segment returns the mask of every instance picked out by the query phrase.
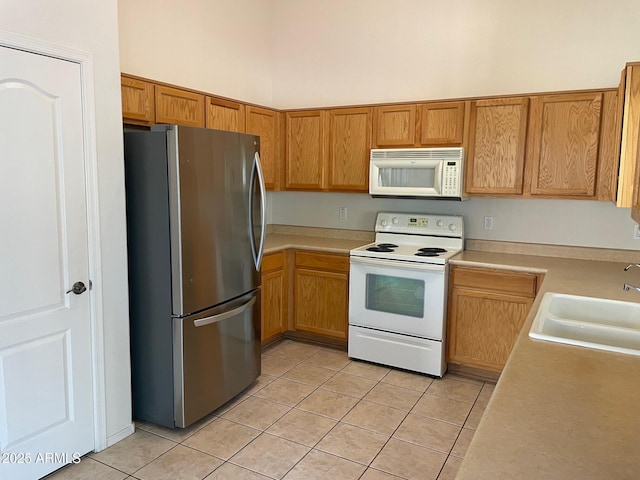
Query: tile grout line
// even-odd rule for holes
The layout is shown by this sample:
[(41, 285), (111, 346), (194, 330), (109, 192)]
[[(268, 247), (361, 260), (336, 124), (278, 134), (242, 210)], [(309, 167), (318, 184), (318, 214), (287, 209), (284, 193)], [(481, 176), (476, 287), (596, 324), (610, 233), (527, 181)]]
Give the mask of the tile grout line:
[[(389, 473), (371, 466), (392, 439), (403, 441), (394, 436), (416, 406), (427, 394), (442, 398), (453, 400), (445, 396), (432, 393), (430, 394), (429, 390), (437, 380), (432, 379), (428, 386), (422, 391), (383, 381), (396, 369), (391, 368), (370, 387), (363, 390), (362, 396), (353, 396), (334, 390), (323, 388), (325, 384), (333, 379), (340, 373), (366, 379), (373, 380), (366, 372), (345, 372), (348, 366), (357, 364), (347, 356), (348, 362), (337, 370), (312, 363), (306, 363), (313, 357), (324, 351), (337, 351), (320, 346), (311, 354), (303, 358), (291, 359), (286, 356), (272, 355), (276, 352), (287, 345), (304, 344), (304, 342), (297, 342), (285, 340), (283, 344), (266, 353), (262, 352), (261, 355), (280, 359), (293, 363), (290, 367), (277, 375), (260, 372), (274, 379), (253, 392), (245, 394), (242, 399), (222, 413), (211, 412), (211, 419), (180, 440), (176, 440), (164, 436), (160, 433), (152, 432), (138, 426), (136, 428), (154, 436), (174, 443), (170, 448), (139, 468), (133, 473), (128, 473), (95, 458), (89, 457), (98, 462), (125, 475), (135, 478), (135, 474), (158, 459), (181, 445), (193, 451), (201, 453), (222, 463), (206, 475), (210, 475), (227, 463), (269, 478), (274, 477), (233, 462), (230, 460), (252, 444), (256, 439), (265, 434), (290, 442), (308, 449), (306, 453), (291, 466), (280, 478), (286, 476), (298, 465), (313, 452), (325, 454), (364, 467), (364, 471), (358, 478), (364, 476), (368, 469), (385, 472), (398, 478), (404, 478), (395, 473)], [(370, 461), (365, 464), (337, 454), (318, 449), (318, 445), (340, 425), (348, 425), (378, 434), (381, 432), (342, 421), (363, 401), (404, 412), (402, 418)], [(221, 419), (258, 432), (257, 436), (251, 440), (226, 460), (207, 452), (185, 444), (190, 438), (209, 426), (218, 419)], [(311, 446), (266, 431), (294, 410), (314, 415), (331, 420), (335, 424), (323, 434)], [(240, 406), (251, 397), (264, 401), (287, 407), (286, 411), (272, 422), (263, 428), (256, 428), (224, 417), (225, 414)], [(329, 392), (354, 399), (355, 403), (338, 419), (300, 408), (299, 405), (319, 390)], [(280, 379), (313, 388), (293, 405), (285, 404), (275, 400), (258, 396), (256, 395), (278, 379)], [(366, 398), (371, 392), (381, 384), (387, 387), (392, 387), (414, 392), (421, 392), (417, 398), (407, 410)], [(302, 381), (284, 377), (287, 373), (302, 365), (319, 368), (332, 372), (330, 376), (319, 384), (315, 385), (306, 383)], [(445, 461), (437, 474), (436, 479), (441, 475), (450, 457), (463, 459), (451, 453), (462, 433), (474, 407), (479, 406), (478, 401), (487, 384), (496, 385), (492, 382), (482, 381), (480, 387), (469, 410), (451, 447), (446, 455)], [(417, 415), (458, 427), (458, 424), (415, 413)], [(441, 454), (445, 453), (410, 441), (406, 442)], [(379, 365), (362, 362), (363, 365)], [(454, 376), (453, 380), (462, 381)], [(464, 403), (470, 403), (459, 400), (455, 400)]]
[[(475, 398), (471, 408), (464, 421), (462, 427), (458, 433), (450, 451), (447, 455), (447, 457), (436, 478), (436, 480), (440, 477), (445, 467), (447, 462), (451, 456), (464, 459), (464, 457), (457, 457), (456, 455), (452, 455), (451, 451), (452, 452), (465, 427), (464, 426), (469, 418), (483, 389), (486, 384), (484, 381), (478, 393)], [(475, 430), (474, 433), (475, 436)], [(466, 457), (466, 451), (465, 454)]]

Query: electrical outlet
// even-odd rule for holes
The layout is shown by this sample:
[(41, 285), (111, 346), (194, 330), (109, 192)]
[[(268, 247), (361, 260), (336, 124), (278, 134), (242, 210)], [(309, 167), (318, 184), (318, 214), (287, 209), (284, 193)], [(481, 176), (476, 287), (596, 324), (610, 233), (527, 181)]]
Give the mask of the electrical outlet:
[(339, 207), (339, 219), (344, 220), (348, 219), (347, 218), (347, 207)]
[(640, 239), (640, 226), (637, 224), (634, 225), (633, 239)]
[(493, 228), (493, 222), (494, 218), (491, 216), (485, 216), (484, 219), (484, 229), (487, 230), (492, 230)]

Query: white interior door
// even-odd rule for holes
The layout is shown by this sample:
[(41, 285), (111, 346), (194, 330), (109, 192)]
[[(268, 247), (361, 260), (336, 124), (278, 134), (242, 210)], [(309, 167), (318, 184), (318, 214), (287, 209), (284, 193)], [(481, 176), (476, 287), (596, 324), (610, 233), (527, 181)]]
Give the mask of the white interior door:
[[(91, 355), (91, 341), (83, 132), (81, 73), (79, 64), (0, 46), (0, 462), (0, 479), (37, 479), (93, 449), (94, 436)], [(77, 282), (83, 282), (88, 290), (80, 294), (66, 293)]]

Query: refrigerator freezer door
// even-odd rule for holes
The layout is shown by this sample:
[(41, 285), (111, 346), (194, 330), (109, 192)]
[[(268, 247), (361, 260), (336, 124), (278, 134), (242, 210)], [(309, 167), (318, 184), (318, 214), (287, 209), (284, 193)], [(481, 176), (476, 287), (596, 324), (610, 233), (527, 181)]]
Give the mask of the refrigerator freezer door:
[(260, 289), (240, 298), (211, 310), (185, 318), (174, 318), (174, 409), (175, 427), (185, 427), (205, 416), (234, 397), (253, 382), (260, 374)]
[(174, 126), (167, 130), (169, 166), (173, 316), (184, 316), (228, 301), (258, 287), (260, 282), (259, 270), (254, 262), (253, 247), (252, 200), (256, 193), (252, 191), (252, 174), (255, 154), (259, 151), (259, 138), (255, 136), (216, 130)]

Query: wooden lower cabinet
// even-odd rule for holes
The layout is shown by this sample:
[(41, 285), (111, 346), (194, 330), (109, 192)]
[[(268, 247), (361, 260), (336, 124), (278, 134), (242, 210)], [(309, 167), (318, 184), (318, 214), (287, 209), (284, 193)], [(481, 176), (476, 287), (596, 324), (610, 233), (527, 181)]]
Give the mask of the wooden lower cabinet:
[(446, 344), (448, 361), (462, 366), (500, 372), (505, 365), (533, 302), (541, 279), (537, 274), (488, 269), (461, 267), (452, 266), (450, 275), (448, 329)]
[(261, 297), (261, 341), (264, 342), (273, 338), (283, 333), (287, 328), (287, 285), (286, 252), (281, 251), (263, 256), (261, 275), (262, 288)]
[(349, 271), (349, 255), (304, 251), (295, 251), (295, 258), (293, 300), (294, 310), (294, 330), (322, 335), (343, 340), (347, 338), (348, 326), (348, 293)]

